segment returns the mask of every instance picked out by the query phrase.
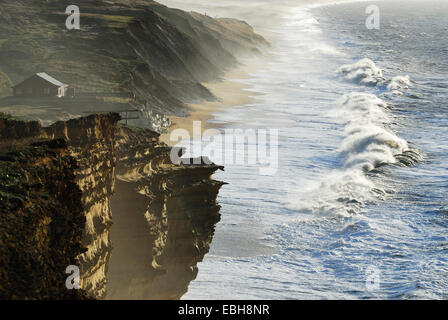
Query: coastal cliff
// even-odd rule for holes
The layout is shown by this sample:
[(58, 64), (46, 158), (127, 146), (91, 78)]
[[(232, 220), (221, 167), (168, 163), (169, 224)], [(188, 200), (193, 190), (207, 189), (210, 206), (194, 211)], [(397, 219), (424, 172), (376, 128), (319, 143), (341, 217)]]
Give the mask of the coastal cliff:
[(20, 148), (16, 152), (2, 153), (0, 157), (0, 299), (81, 299), (87, 297), (84, 291), (70, 291), (65, 289), (66, 267), (77, 264), (76, 257), (83, 252), (82, 237), (85, 221), (85, 217), (82, 211), (81, 191), (75, 182), (74, 171), (76, 167), (76, 160), (69, 155), (65, 141), (50, 141), (39, 145), (30, 145)]
[[(133, 274), (144, 288), (142, 294), (148, 298), (180, 298), (197, 272), (196, 265), (208, 251), (215, 225), (219, 220), (219, 207), (215, 201), (222, 183), (211, 179), (211, 175), (221, 167), (213, 165), (199, 165), (189, 166), (172, 163), (169, 156), (172, 149), (158, 141), (158, 134), (151, 131), (118, 126), (119, 116), (115, 114), (97, 115), (56, 123), (49, 127), (41, 127), (37, 122), (26, 122), (9, 119), (0, 119), (0, 197), (0, 250), (1, 256), (0, 299), (101, 299), (106, 297), (106, 291), (115, 292), (111, 297), (135, 298), (120, 279), (124, 274)], [(81, 290), (67, 290), (65, 268), (73, 264), (80, 268)], [(135, 221), (141, 226), (143, 242), (136, 241), (134, 230), (125, 229)], [(122, 255), (123, 251), (133, 246), (145, 259), (139, 259), (137, 254), (127, 261)], [(110, 237), (111, 227), (115, 222), (116, 236)], [(135, 268), (148, 275), (144, 280)], [(113, 254), (113, 263), (111, 272), (109, 266)]]
[(187, 291), (188, 285), (197, 275), (197, 265), (208, 251), (213, 236), (216, 223), (221, 219), (219, 213), (220, 207), (216, 201), (219, 190), (223, 183), (209, 178), (217, 169), (224, 170), (221, 166), (205, 164), (192, 165), (172, 164), (170, 158), (171, 148), (159, 142), (157, 134), (148, 130), (133, 130), (123, 126), (119, 133), (119, 164), (117, 168), (116, 196), (112, 200), (112, 206), (116, 222), (111, 231), (112, 240), (116, 239), (111, 261), (108, 299), (178, 299)]
[[(67, 30), (66, 25), (66, 1), (29, 0), (3, 0), (0, 11), (0, 97), (11, 95), (11, 86), (38, 72), (45, 72), (76, 89), (76, 101), (41, 101), (37, 106), (45, 109), (46, 114), (37, 114), (32, 110), (25, 114), (27, 120), (62, 120), (62, 113), (52, 114), (55, 106), (65, 111), (65, 117), (81, 116), (83, 112), (99, 110), (115, 111), (133, 108), (139, 110), (141, 119), (134, 124), (159, 131), (169, 125), (167, 115), (185, 116), (188, 112), (187, 104), (218, 100), (202, 83), (221, 79), (227, 70), (238, 65), (238, 58), (250, 56), (259, 56), (269, 44), (246, 23), (235, 19), (213, 18), (202, 14), (169, 8), (154, 1), (133, 1), (77, 0), (76, 4), (80, 11), (80, 30)], [(20, 101), (6, 98), (0, 101), (0, 107), (35, 106), (34, 100)]]
[[(202, 164), (186, 165), (170, 161), (171, 148), (159, 140), (159, 135), (169, 124), (168, 115), (184, 116), (188, 114), (187, 104), (219, 100), (201, 83), (220, 80), (228, 70), (238, 65), (240, 58), (259, 56), (270, 45), (245, 22), (226, 18), (213, 18), (203, 14), (172, 9), (153, 1), (133, 1), (79, 0), (76, 4), (81, 12), (80, 30), (67, 30), (66, 2), (55, 0), (3, 0), (0, 9), (0, 299), (141, 299), (179, 299), (187, 290), (189, 282), (197, 276), (197, 265), (208, 251), (216, 225), (220, 218), (217, 196), (223, 183), (212, 179), (213, 173), (224, 168), (202, 160)], [(24, 98), (11, 96), (11, 86), (38, 72), (45, 72), (76, 89), (75, 98)], [(65, 272), (69, 265), (79, 266), (81, 290), (67, 290), (65, 283), (68, 276)], [(121, 126), (118, 112), (131, 109), (138, 111), (138, 119), (128, 121), (135, 127)], [(18, 120), (2, 115), (2, 111), (14, 115)]]

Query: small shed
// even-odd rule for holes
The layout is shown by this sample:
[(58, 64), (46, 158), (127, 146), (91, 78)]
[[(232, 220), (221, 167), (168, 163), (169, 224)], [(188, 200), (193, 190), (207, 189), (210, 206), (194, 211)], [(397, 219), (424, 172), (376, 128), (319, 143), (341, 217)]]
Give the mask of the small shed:
[(69, 90), (69, 85), (63, 83), (59, 81), (47, 74), (42, 72), (43, 73), (37, 73), (29, 78), (18, 84), (13, 87), (13, 95), (16, 97), (56, 97), (61, 98), (66, 96), (72, 92), (74, 95), (74, 90)]

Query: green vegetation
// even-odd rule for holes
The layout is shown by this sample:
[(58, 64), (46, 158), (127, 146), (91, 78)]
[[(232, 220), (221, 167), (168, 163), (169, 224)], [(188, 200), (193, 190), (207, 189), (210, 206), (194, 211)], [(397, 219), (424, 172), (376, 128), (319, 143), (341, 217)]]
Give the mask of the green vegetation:
[(12, 116), (11, 115), (6, 113), (0, 112), (0, 119), (12, 119)]
[(114, 28), (123, 28), (127, 26), (131, 22), (135, 21), (133, 17), (116, 15), (97, 14), (89, 13), (82, 13), (81, 16), (83, 18), (92, 18), (100, 20), (102, 22), (109, 27)]
[(20, 119), (15, 117), (11, 114), (10, 113), (0, 112), (0, 119), (14, 120), (16, 122), (29, 122), (26, 120)]

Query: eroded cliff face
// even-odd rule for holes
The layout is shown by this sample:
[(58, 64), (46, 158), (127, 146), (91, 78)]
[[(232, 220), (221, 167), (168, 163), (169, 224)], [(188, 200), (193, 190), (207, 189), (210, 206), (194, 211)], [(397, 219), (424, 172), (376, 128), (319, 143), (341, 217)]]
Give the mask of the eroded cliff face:
[[(81, 273), (82, 295), (91, 298), (101, 298), (105, 295), (106, 283), (107, 263), (110, 256), (111, 246), (108, 235), (111, 224), (112, 216), (109, 203), (114, 189), (114, 172), (116, 165), (115, 153), (117, 124), (120, 118), (117, 114), (96, 115), (65, 122), (58, 122), (50, 127), (43, 128), (38, 123), (0, 119), (0, 130), (1, 136), (0, 151), (15, 149), (18, 156), (11, 158), (8, 152), (4, 158), (12, 160), (1, 165), (4, 170), (15, 170), (17, 174), (29, 180), (29, 175), (33, 174), (41, 187), (23, 195), (23, 203), (28, 204), (28, 215), (33, 216), (41, 202), (45, 203), (44, 198), (39, 198), (43, 194), (48, 194), (55, 198), (56, 206), (63, 208), (56, 218), (52, 216), (45, 216), (47, 223), (56, 226), (57, 230), (70, 234), (76, 231), (79, 237), (71, 239), (73, 248), (81, 248), (76, 255), (64, 257), (65, 250), (60, 250), (48, 255), (46, 261), (42, 263), (43, 269), (51, 260), (72, 262), (64, 265), (58, 265), (59, 269), (54, 271), (60, 277), (66, 279), (65, 268), (70, 265), (79, 266)], [(62, 216), (69, 220), (77, 212), (83, 224), (76, 225), (76, 230), (61, 229), (58, 219)], [(51, 295), (30, 295), (29, 298), (53, 298), (66, 297), (65, 279), (59, 283), (59, 291), (53, 291)], [(16, 216), (17, 207), (2, 209), (2, 217)], [(43, 233), (39, 229), (41, 225), (32, 224), (26, 226), (31, 235)], [(34, 158), (31, 153), (23, 153), (29, 150), (34, 152), (36, 144), (42, 149), (40, 157)], [(14, 256), (27, 258), (28, 250), (16, 250)], [(45, 244), (32, 250), (37, 258), (45, 248)], [(17, 225), (13, 227), (4, 221), (3, 228), (21, 228)], [(32, 188), (34, 182), (27, 182), (23, 187)], [(42, 163), (45, 171), (34, 171)], [(9, 248), (9, 242), (4, 242), (2, 248)], [(13, 200), (16, 195), (14, 192), (10, 194)], [(46, 277), (44, 270), (40, 277)], [(45, 158), (45, 153), (53, 156)], [(42, 214), (50, 214), (43, 209)], [(42, 186), (41, 178), (46, 182)], [(74, 213), (67, 214), (72, 209)], [(10, 267), (16, 267), (14, 263)]]
[[(105, 298), (120, 298), (177, 299), (186, 292), (189, 282), (196, 277), (196, 265), (208, 251), (215, 225), (219, 220), (219, 207), (215, 199), (222, 184), (211, 179), (211, 175), (221, 167), (206, 164), (189, 166), (172, 163), (170, 159), (171, 148), (158, 141), (159, 135), (151, 131), (117, 126), (119, 118), (118, 114), (107, 114), (56, 123), (50, 127), (42, 128), (35, 122), (24, 122), (0, 118), (0, 231), (0, 298), (8, 299), (21, 298), (53, 299), (58, 298)], [(65, 268), (70, 265), (80, 266), (82, 290), (67, 290)]]
[(2, 153), (0, 157), (0, 299), (78, 299), (87, 297), (86, 293), (80, 290), (70, 291), (65, 288), (66, 275), (65, 270), (67, 266), (78, 264), (77, 257), (83, 252), (82, 239), (85, 222), (85, 218), (82, 208), (82, 195), (75, 181), (76, 160), (70, 156), (65, 142), (59, 140), (41, 144), (29, 145), (7, 153)]
[(63, 138), (68, 141), (70, 154), (77, 162), (77, 166), (74, 171), (75, 181), (82, 194), (82, 200), (83, 213), (86, 219), (83, 231), (82, 245), (88, 250), (77, 257), (81, 273), (81, 288), (94, 298), (101, 298), (105, 296), (106, 288), (108, 263), (112, 248), (109, 238), (109, 230), (112, 224), (112, 214), (110, 206), (110, 200), (114, 191), (114, 175), (117, 162), (115, 149), (116, 145), (117, 124), (120, 118), (115, 114), (103, 116), (92, 116), (66, 122), (59, 122), (47, 129), (46, 134), (53, 138)]
[(224, 168), (213, 164), (189, 165), (173, 164), (170, 158), (171, 147), (159, 142), (157, 133), (146, 130), (134, 130), (124, 127), (120, 129), (118, 145), (119, 164), (117, 168), (116, 194), (112, 200), (112, 209), (114, 213), (114, 225), (111, 232), (111, 239), (115, 243), (111, 260), (107, 299), (178, 299), (187, 291), (188, 285), (197, 275), (197, 265), (208, 251), (214, 232), (216, 223), (220, 220), (219, 206), (215, 200), (223, 183), (211, 179), (211, 175), (217, 170)]

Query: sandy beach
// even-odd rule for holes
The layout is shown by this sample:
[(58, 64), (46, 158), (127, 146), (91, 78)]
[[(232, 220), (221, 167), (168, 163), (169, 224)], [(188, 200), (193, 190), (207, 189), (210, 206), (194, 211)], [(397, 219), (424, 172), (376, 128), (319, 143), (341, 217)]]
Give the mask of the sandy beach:
[(192, 136), (193, 121), (201, 121), (203, 130), (219, 126), (207, 121), (213, 119), (213, 113), (225, 108), (253, 103), (256, 99), (257, 93), (250, 91), (250, 87), (240, 81), (250, 77), (250, 74), (262, 67), (266, 60), (263, 57), (258, 59), (242, 61), (240, 65), (231, 70), (224, 76), (222, 80), (202, 84), (212, 92), (218, 99), (218, 101), (208, 101), (198, 104), (188, 104), (189, 111), (189, 115), (186, 117), (170, 116), (171, 124), (167, 132), (161, 135), (161, 140), (169, 145), (173, 145), (179, 141), (170, 142), (170, 136), (174, 129), (186, 129)]

